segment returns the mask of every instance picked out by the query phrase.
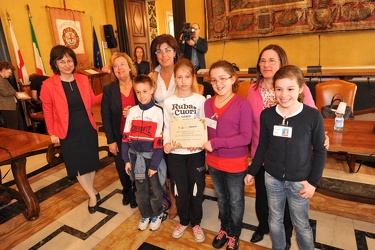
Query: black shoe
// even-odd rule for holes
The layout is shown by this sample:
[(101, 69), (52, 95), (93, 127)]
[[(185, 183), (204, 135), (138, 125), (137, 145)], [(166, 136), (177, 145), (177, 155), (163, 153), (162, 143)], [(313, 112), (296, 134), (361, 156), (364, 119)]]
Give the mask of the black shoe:
[(288, 243), (287, 241), (286, 245), (285, 250), (290, 250), (291, 246), (291, 243)]
[(131, 208), (135, 208), (139, 206), (138, 205), (136, 201), (137, 200), (131, 200), (130, 202), (130, 206)]
[(212, 246), (215, 248), (219, 249), (223, 247), (226, 243), (228, 240), (227, 236), (227, 232), (225, 230), (221, 229), (220, 231), (215, 237), (212, 243)]
[(99, 202), (101, 199), (100, 194), (98, 192), (96, 195), (97, 202)]
[(250, 240), (250, 242), (254, 243), (262, 241), (264, 237), (264, 234), (259, 233), (256, 231), (255, 231), (252, 236)]
[(122, 202), (124, 206), (130, 205), (129, 204), (131, 200), (130, 199), (130, 198), (124, 195), (123, 196)]
[(96, 212), (97, 211), (97, 207), (98, 199), (96, 195), (96, 200), (97, 200), (95, 205), (93, 206), (89, 206), (88, 204), (88, 210), (90, 214), (92, 214)]
[(226, 249), (227, 250), (238, 250), (239, 244), (239, 240), (238, 236), (232, 236), (234, 237), (229, 236), (227, 237), (228, 239), (228, 243)]

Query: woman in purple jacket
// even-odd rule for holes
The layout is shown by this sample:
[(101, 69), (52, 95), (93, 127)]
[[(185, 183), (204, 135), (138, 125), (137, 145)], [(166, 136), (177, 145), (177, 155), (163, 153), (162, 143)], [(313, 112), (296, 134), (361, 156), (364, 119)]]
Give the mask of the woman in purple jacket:
[(210, 80), (216, 95), (205, 102), (205, 111), (208, 127), (208, 137), (209, 141), (202, 146), (207, 152), (206, 160), (211, 178), (218, 198), (219, 214), (219, 218), (221, 221), (221, 228), (219, 232), (215, 237), (212, 244), (216, 248), (220, 248), (228, 242), (227, 249), (238, 249), (238, 244), (242, 226), (242, 222), (244, 211), (244, 184), (243, 177), (245, 176), (248, 163), (249, 144), (251, 140), (252, 128), (249, 124), (252, 124), (252, 110), (249, 102), (235, 93), (238, 88), (239, 83), (238, 78), (231, 63), (224, 61), (218, 61), (212, 65), (209, 72)]

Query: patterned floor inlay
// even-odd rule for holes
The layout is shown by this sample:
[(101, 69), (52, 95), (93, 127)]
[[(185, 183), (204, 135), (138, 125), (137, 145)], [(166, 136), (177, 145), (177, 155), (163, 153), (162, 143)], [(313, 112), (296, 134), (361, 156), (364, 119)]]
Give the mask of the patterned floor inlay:
[[(141, 235), (145, 238), (139, 243), (135, 242), (133, 247), (122, 249), (139, 249), (143, 250), (172, 249), (155, 240), (163, 232), (164, 236), (173, 241), (170, 234), (173, 230), (170, 223), (164, 223), (157, 232), (141, 232), (136, 229), (140, 215), (138, 209), (132, 209), (128, 206), (122, 206), (121, 184), (118, 180), (100, 190), (101, 198), (96, 214), (89, 214), (87, 210), (87, 200), (74, 207), (41, 229), (28, 235), (12, 249), (93, 249), (113, 234), (117, 230), (132, 230), (133, 241)], [(310, 210), (310, 221), (313, 231), (316, 249), (375, 249), (375, 224), (324, 213), (318, 211)], [(220, 230), (220, 223), (218, 217), (217, 199), (214, 190), (206, 187), (204, 194), (203, 211), (204, 217), (201, 224), (202, 228), (213, 235)], [(255, 199), (251, 197), (245, 197), (245, 212), (243, 222), (243, 229), (240, 237), (242, 244), (247, 243), (256, 229), (257, 219), (254, 211)], [(64, 177), (36, 191), (38, 199), (42, 202), (47, 202), (59, 193), (75, 184), (77, 180)], [(16, 202), (0, 209), (0, 220), (5, 221), (10, 220), (22, 212), (23, 207)], [(271, 240), (269, 235), (265, 235), (264, 240), (255, 245), (271, 248)], [(298, 249), (294, 232), (292, 239), (292, 250)], [(109, 169), (101, 169), (98, 178), (102, 178), (107, 174)], [(42, 216), (37, 220), (44, 220)], [(103, 249), (102, 245), (96, 249)], [(198, 243), (192, 242), (193, 246)], [(210, 245), (210, 241), (205, 243)]]

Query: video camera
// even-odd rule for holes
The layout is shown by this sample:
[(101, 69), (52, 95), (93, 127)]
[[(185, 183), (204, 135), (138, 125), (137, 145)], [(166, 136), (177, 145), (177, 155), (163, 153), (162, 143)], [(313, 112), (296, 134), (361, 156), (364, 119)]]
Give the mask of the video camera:
[(181, 32), (182, 34), (182, 41), (187, 41), (191, 39), (192, 35), (192, 34), (195, 30), (194, 28), (190, 27), (190, 23), (184, 23), (183, 26), (183, 28)]

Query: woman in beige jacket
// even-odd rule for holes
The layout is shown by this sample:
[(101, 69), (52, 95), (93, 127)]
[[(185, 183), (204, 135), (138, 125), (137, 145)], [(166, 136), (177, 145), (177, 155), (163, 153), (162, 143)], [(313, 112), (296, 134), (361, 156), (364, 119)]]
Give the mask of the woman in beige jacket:
[(19, 117), (17, 109), (17, 101), (15, 97), (16, 91), (7, 80), (12, 74), (14, 67), (8, 62), (4, 61), (0, 61), (0, 111), (5, 118), (8, 128), (15, 129), (19, 129)]

